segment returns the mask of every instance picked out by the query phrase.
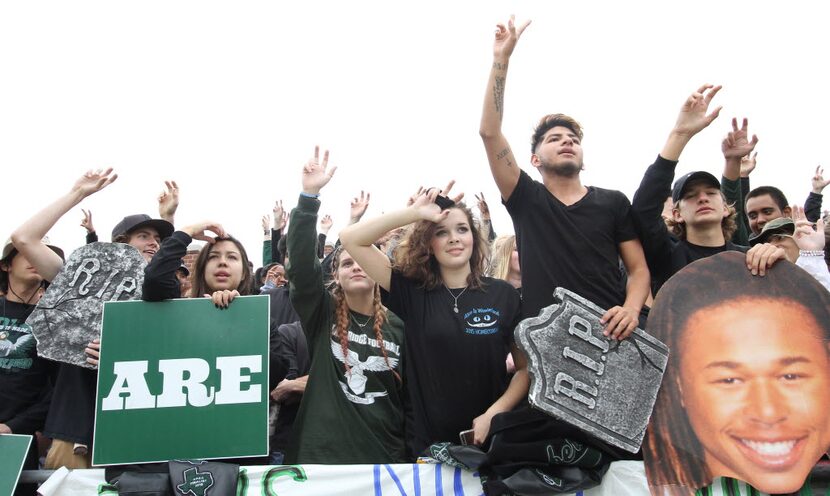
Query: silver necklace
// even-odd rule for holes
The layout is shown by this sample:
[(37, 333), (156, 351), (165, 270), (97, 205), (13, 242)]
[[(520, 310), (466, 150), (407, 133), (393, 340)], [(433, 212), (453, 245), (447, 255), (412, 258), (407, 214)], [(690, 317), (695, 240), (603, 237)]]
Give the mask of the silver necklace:
[(373, 320), (374, 316), (370, 316), (364, 323), (360, 323), (356, 318), (352, 312), (348, 312), (353, 322), (358, 325), (361, 329), (365, 328), (371, 320)]
[(445, 285), (444, 286), (445, 288), (449, 293), (453, 299), (454, 300), (453, 309), (455, 313), (459, 313), (458, 304), (458, 300), (463, 293), (468, 289), (468, 286), (465, 286), (457, 296)]

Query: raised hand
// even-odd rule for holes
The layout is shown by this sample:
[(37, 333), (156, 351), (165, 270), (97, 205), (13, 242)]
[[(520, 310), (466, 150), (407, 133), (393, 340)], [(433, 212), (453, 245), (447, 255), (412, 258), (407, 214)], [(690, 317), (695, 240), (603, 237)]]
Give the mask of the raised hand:
[(333, 221), (330, 215), (326, 214), (319, 220), (320, 231), (327, 235), (333, 224)]
[(179, 189), (175, 181), (165, 181), (165, 189), (159, 194), (158, 199), (159, 214), (161, 219), (168, 220), (171, 224), (179, 205)]
[(490, 220), (490, 214), (489, 207), (485, 199), (483, 192), (475, 195), (475, 197), (478, 203), (478, 208), (480, 212), (482, 220)]
[(284, 208), (282, 200), (276, 200), (274, 206), (272, 210), (274, 224), (273, 226), (274, 230), (280, 231), (286, 226), (287, 220), (288, 215)]
[[(414, 208), (418, 213), (419, 217), (424, 220), (428, 220), (434, 222), (440, 222), (446, 218), (449, 214), (449, 210), (441, 207), (435, 202), (439, 195), (448, 198), (455, 181), (451, 180), (443, 190), (439, 190), (436, 188), (430, 188), (417, 197), (410, 208)], [(462, 193), (451, 199), (456, 203), (462, 199), (464, 195)]]
[(704, 84), (688, 97), (681, 108), (673, 132), (676, 134), (689, 137), (693, 136), (706, 127), (717, 117), (722, 107), (718, 107), (712, 112), (707, 114), (711, 102), (715, 95), (719, 92), (722, 87), (709, 84)]
[(370, 199), (370, 194), (361, 190), (360, 195), (361, 196), (353, 198), (350, 204), (350, 219), (352, 223), (358, 222), (362, 217), (365, 213), (369, 205)]
[(449, 198), (456, 203), (460, 202), (464, 196), (463, 192), (458, 194), (454, 197), (450, 198), (450, 192), (455, 184), (455, 180), (450, 180), (444, 188), (440, 191), (440, 195)]
[(320, 191), (331, 179), (337, 167), (335, 166), (328, 168), (329, 150), (325, 151), (321, 162), (318, 154), (320, 150), (319, 146), (315, 146), (314, 156), (304, 165), (303, 169), (302, 182), (303, 192), (307, 194), (318, 195)]
[[(743, 173), (743, 157), (747, 157), (754, 149), (758, 142), (757, 136), (753, 135), (751, 140), (748, 139), (748, 120), (744, 117), (741, 127), (738, 129), (737, 118), (732, 118), (732, 131), (727, 134), (722, 143), (722, 151), (726, 160), (742, 160), (741, 165), (741, 170)], [(754, 157), (752, 160), (752, 169), (754, 169)]]
[(114, 173), (112, 167), (105, 170), (101, 169), (93, 170), (89, 170), (76, 181), (71, 191), (80, 193), (84, 198), (96, 192), (101, 190), (116, 180), (118, 176)]
[(825, 180), (823, 177), (823, 169), (820, 165), (816, 167), (816, 171), (812, 179), (812, 192), (818, 194), (822, 194), (823, 189), (830, 183), (830, 179)]
[(223, 238), (227, 236), (225, 229), (218, 223), (211, 221), (204, 221), (182, 228), (181, 230), (191, 236), (191, 238), (201, 240), (211, 244), (215, 243), (215, 239), (207, 234), (208, 232), (212, 232), (216, 237)]
[(795, 223), (794, 239), (800, 250), (815, 251), (824, 250), (825, 244), (824, 219), (820, 219), (814, 224), (808, 221), (803, 208), (797, 205), (791, 206), (792, 218)]
[(408, 198), (406, 205), (406, 207), (408, 207), (412, 205), (419, 196), (425, 192), (424, 188), (421, 186), (419, 186), (418, 190), (412, 195)]
[(757, 152), (754, 152), (751, 156), (747, 155), (741, 158), (740, 171), (740, 177), (748, 177), (753, 172), (756, 167), (757, 163)]
[(91, 210), (82, 209), (84, 216), (81, 222), (81, 227), (85, 228), (88, 233), (96, 232), (93, 225), (92, 216)]
[(261, 223), (264, 234), (269, 235), (270, 235), (270, 224), (271, 222), (270, 215), (266, 215), (268, 214), (262, 216)]
[(519, 39), (523, 32), (530, 24), (531, 20), (524, 21), (517, 29), (515, 22), (515, 16), (511, 15), (509, 20), (506, 26), (500, 23), (496, 26), (494, 46), (494, 58), (501, 60), (509, 59)]

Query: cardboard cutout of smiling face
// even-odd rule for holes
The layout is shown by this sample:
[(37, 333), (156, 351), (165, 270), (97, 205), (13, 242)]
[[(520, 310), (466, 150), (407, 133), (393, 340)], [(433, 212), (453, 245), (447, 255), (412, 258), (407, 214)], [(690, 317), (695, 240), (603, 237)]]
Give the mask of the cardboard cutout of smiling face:
[(712, 483), (717, 476), (742, 480), (762, 492), (774, 494), (799, 491), (815, 463), (830, 446), (830, 336), (830, 295), (811, 275), (787, 261), (780, 261), (763, 277), (750, 275), (742, 253), (728, 252), (697, 261), (676, 274), (660, 289), (649, 317), (647, 332), (670, 346), (670, 356), (643, 448), (648, 483), (652, 494), (689, 494)]

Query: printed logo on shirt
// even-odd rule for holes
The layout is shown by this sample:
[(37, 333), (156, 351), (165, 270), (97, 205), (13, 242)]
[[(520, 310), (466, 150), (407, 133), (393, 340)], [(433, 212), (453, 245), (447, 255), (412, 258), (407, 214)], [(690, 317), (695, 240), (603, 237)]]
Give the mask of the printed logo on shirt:
[(0, 369), (16, 372), (31, 369), (33, 362), (33, 357), (36, 356), (36, 342), (32, 334), (30, 326), (24, 322), (19, 322), (15, 319), (0, 317)]
[(465, 332), (471, 335), (490, 335), (498, 332), (499, 328), (499, 310), (492, 308), (476, 308), (464, 314)]
[[(349, 365), (349, 371), (344, 373), (340, 379), (340, 385), (346, 398), (353, 403), (365, 405), (369, 405), (375, 403), (375, 398), (387, 396), (387, 391), (366, 392), (367, 380), (366, 372), (383, 372), (398, 368), (399, 359), (390, 355), (394, 353), (399, 356), (400, 346), (384, 340), (384, 347), (389, 355), (388, 361), (381, 355), (368, 356), (365, 360), (361, 361), (357, 352), (347, 348), (345, 356), (339, 340), (333, 338), (330, 343), (333, 356), (343, 363)], [(359, 335), (349, 332), (348, 341), (368, 345), (376, 349), (380, 348), (378, 341), (365, 335)]]

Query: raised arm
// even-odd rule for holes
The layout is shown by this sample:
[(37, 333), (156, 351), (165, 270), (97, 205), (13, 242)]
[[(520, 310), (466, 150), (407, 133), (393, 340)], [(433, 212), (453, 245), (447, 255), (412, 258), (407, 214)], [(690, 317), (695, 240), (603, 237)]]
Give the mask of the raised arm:
[(86, 237), (86, 243), (89, 244), (98, 241), (98, 237), (92, 220), (92, 214), (91, 210), (82, 209), (84, 217), (82, 220), (80, 225), (85, 228), (87, 232)]
[(722, 87), (709, 84), (704, 84), (695, 92), (690, 95), (682, 106), (675, 124), (660, 154), (663, 158), (672, 161), (678, 161), (683, 149), (694, 136), (709, 125), (718, 115), (722, 107), (718, 107), (707, 115), (709, 104)]
[(744, 158), (749, 156), (753, 151), (758, 142), (757, 136), (753, 135), (750, 141), (748, 137), (748, 120), (744, 117), (740, 129), (737, 124), (737, 118), (732, 118), (732, 129), (723, 140), (721, 147), (725, 162), (723, 176), (732, 181), (738, 181), (745, 172), (747, 177), (755, 165), (754, 157), (751, 161), (751, 168), (748, 173), (746, 170), (750, 165), (744, 166)]
[(502, 125), (504, 106), (504, 93), (509, 59), (519, 38), (531, 21), (527, 21), (517, 28), (515, 24), (515, 19), (512, 15), (507, 25), (498, 24), (496, 29), (494, 45), (493, 62), (488, 80), (483, 106), (480, 128), (480, 133), (485, 149), (492, 174), (503, 199), (509, 199), (515, 188), (520, 175), (520, 170), (508, 142), (502, 132)]
[(165, 181), (165, 189), (160, 194), (158, 198), (159, 214), (160, 218), (169, 222), (173, 225), (175, 225), (175, 214), (179, 205), (179, 189), (177, 183), (171, 180), (172, 181)]
[[(391, 280), (391, 264), (389, 258), (373, 244), (388, 232), (394, 229), (410, 224), (419, 220), (429, 220), (433, 222), (440, 222), (449, 214), (449, 210), (443, 210), (435, 201), (440, 194), (446, 196), (454, 182), (451, 181), (445, 190), (439, 192), (437, 187), (420, 194), (415, 200), (413, 204), (401, 210), (393, 211), (371, 219), (365, 219), (355, 224), (346, 227), (340, 234), (339, 238), (343, 247), (369, 276), (383, 288), (389, 291)], [(456, 197), (457, 202), (461, 197)]]
[(62, 216), (82, 201), (86, 197), (104, 188), (117, 179), (117, 174), (110, 168), (105, 170), (88, 171), (78, 179), (69, 191), (40, 211), (24, 223), (12, 234), (11, 238), (15, 247), (35, 268), (45, 280), (52, 281), (62, 268), (63, 262), (59, 256), (44, 244), (41, 240)]
[(360, 221), (368, 208), (370, 201), (370, 193), (361, 190), (359, 197), (354, 197), (350, 204), (350, 216), (349, 225), (354, 224)]
[(720, 90), (720, 86), (703, 85), (687, 99), (681, 108), (676, 122), (660, 154), (653, 165), (648, 167), (632, 200), (632, 212), (634, 221), (642, 240), (642, 245), (652, 278), (658, 281), (669, 275), (667, 271), (670, 264), (672, 238), (661, 215), (664, 203), (671, 194), (671, 188), (676, 166), (681, 153), (691, 138), (716, 118), (720, 108), (707, 115), (708, 106), (715, 94)]
[(326, 293), (323, 281), (322, 268), (316, 252), (317, 234), (316, 224), (320, 202), (318, 198), (322, 189), (331, 179), (337, 167), (327, 168), (329, 152), (325, 151), (321, 163), (319, 155), (319, 147), (315, 147), (314, 156), (303, 166), (302, 181), (302, 191), (296, 207), (291, 212), (286, 238), (287, 254), (286, 270), (290, 288), (289, 293), (291, 301), (303, 324), (303, 330), (307, 333), (315, 332), (318, 327), (315, 320), (324, 318), (321, 309)]
[(755, 166), (755, 158), (750, 156), (758, 141), (757, 135), (753, 135), (751, 140), (748, 139), (748, 120), (744, 117), (741, 127), (738, 129), (737, 118), (732, 118), (732, 129), (723, 140), (721, 147), (725, 162), (721, 190), (725, 197), (728, 204), (732, 204), (736, 210), (738, 227), (731, 241), (740, 245), (748, 245), (749, 228), (744, 209), (744, 195), (742, 191), (741, 177), (747, 177)]
[(144, 278), (142, 288), (142, 299), (146, 301), (159, 301), (181, 297), (181, 290), (180, 283), (175, 274), (177, 269), (181, 266), (182, 261), (192, 240), (197, 239), (212, 244), (216, 241), (209, 234), (224, 238), (227, 234), (221, 224), (211, 221), (204, 221), (183, 228), (162, 241), (158, 251), (144, 269)]
[(816, 170), (811, 182), (812, 184), (812, 189), (807, 198), (804, 205), (804, 209), (806, 216), (806, 220), (815, 223), (821, 215), (821, 209), (823, 197), (823, 189), (830, 183), (830, 179), (825, 180), (823, 176), (823, 168), (819, 165)]

